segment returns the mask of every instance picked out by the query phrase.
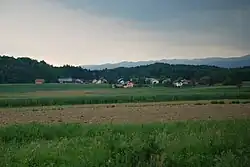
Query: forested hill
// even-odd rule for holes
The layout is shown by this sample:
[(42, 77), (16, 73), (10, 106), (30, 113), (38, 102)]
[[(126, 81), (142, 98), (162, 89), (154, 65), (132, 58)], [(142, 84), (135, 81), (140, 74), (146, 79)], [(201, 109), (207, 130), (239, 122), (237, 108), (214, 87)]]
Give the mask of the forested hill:
[(47, 83), (48, 82), (56, 82), (59, 77), (87, 78), (91, 79), (93, 77), (91, 72), (89, 70), (83, 69), (79, 67), (68, 66), (58, 67), (54, 67), (50, 65), (43, 61), (38, 62), (38, 61), (28, 58), (16, 58), (5, 56), (0, 56), (0, 83), (34, 83), (34, 80), (40, 78), (45, 79)]
[(174, 80), (180, 77), (188, 79), (193, 79), (198, 80), (203, 77), (208, 76), (213, 79), (214, 82), (222, 82), (227, 79), (236, 80), (250, 80), (250, 67), (239, 68), (235, 68), (229, 69), (203, 65), (198, 66), (192, 65), (171, 65), (162, 63), (158, 63), (136, 67), (128, 68), (122, 68), (99, 70), (92, 71), (78, 67), (68, 66), (56, 67), (50, 65), (43, 61), (39, 62), (35, 60), (28, 58), (16, 58), (4, 56), (0, 56), (0, 83), (33, 83), (36, 78), (42, 78), (46, 80), (46, 82), (56, 82), (58, 78), (63, 77), (67, 77), (78, 78), (82, 79), (87, 80), (97, 79), (103, 77), (112, 82), (121, 77), (124, 77), (125, 79), (134, 78), (154, 77), (157, 78), (170, 78)]

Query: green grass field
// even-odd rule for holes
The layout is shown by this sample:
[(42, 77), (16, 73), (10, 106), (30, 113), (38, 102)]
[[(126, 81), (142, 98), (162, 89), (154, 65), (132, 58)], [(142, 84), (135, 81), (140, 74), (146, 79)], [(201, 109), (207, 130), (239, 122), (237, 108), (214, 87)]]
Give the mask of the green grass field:
[(141, 88), (119, 89), (114, 89), (110, 88), (110, 85), (96, 85), (58, 84), (48, 84), (40, 85), (30, 84), (24, 85), (0, 85), (0, 107), (11, 107), (34, 106), (56, 105), (85, 104), (95, 104), (118, 103), (143, 102), (151, 102), (172, 101), (195, 100), (209, 100), (232, 99), (250, 99), (250, 87), (246, 86), (242, 87), (240, 92), (236, 86), (224, 86), (185, 88), (150, 87)]
[[(250, 120), (225, 120), (223, 121), (193, 121), (164, 123), (154, 123), (141, 125), (123, 124), (112, 125), (112, 124), (87, 125), (79, 124), (22, 124), (4, 126), (0, 126), (0, 166), (7, 167), (24, 167), (29, 166), (46, 167), (50, 166), (61, 167), (142, 167), (166, 167), (170, 166), (175, 167), (191, 167), (195, 166), (210, 167), (250, 167)], [(241, 103), (238, 99), (245, 99), (245, 102), (249, 102), (250, 96), (250, 86), (243, 86), (240, 91), (236, 86), (224, 86), (185, 88), (172, 88), (162, 87), (122, 89), (113, 89), (108, 85), (87, 85), (65, 84), (48, 84), (40, 85), (28, 84), (24, 85), (0, 85), (0, 107), (48, 106), (59, 105), (120, 103), (175, 101), (181, 101), (210, 100), (212, 104), (224, 104), (223, 99), (231, 99), (230, 103)]]
[(70, 124), (48, 125), (31, 124), (23, 125), (16, 125), (5, 127), (0, 127), (0, 166), (16, 166), (20, 167), (33, 166), (46, 167), (50, 166), (77, 167), (103, 167), (133, 167), (150, 167), (148, 166), (159, 167), (169, 166), (178, 167), (191, 167), (195, 166), (210, 167), (250, 167), (250, 120), (229, 120), (227, 121), (195, 121), (181, 122), (162, 124), (157, 123), (144, 125), (91, 125)]

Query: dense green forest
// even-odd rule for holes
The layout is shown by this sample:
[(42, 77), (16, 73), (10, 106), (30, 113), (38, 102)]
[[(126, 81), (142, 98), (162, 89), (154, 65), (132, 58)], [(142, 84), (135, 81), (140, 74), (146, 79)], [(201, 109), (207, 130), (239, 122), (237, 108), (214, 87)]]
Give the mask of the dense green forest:
[(102, 77), (106, 78), (110, 82), (115, 82), (118, 78), (122, 77), (125, 79), (133, 78), (142, 79), (146, 77), (152, 77), (160, 79), (169, 78), (173, 80), (180, 78), (182, 78), (199, 81), (203, 79), (209, 80), (209, 84), (219, 83), (232, 84), (239, 81), (250, 81), (250, 67), (238, 68), (233, 68), (229, 69), (225, 68), (221, 68), (213, 66), (208, 66), (202, 65), (198, 66), (192, 65), (172, 65), (161, 63), (157, 63), (150, 65), (128, 68), (122, 68), (99, 70), (92, 71), (78, 67), (67, 65), (60, 67), (55, 67), (50, 65), (43, 61), (38, 62), (38, 61), (28, 58), (17, 58), (5, 56), (0, 56), (0, 84), (13, 83), (33, 83), (35, 79), (42, 78), (46, 80), (46, 82), (57, 82), (57, 79), (61, 77), (69, 77), (82, 79), (87, 80), (97, 79)]

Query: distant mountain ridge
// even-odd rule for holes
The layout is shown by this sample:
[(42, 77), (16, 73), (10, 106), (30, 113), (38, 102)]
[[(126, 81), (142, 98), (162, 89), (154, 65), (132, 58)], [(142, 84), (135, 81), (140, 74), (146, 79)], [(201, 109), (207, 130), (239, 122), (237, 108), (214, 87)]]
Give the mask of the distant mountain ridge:
[(176, 64), (195, 65), (208, 65), (220, 67), (225, 68), (236, 68), (241, 67), (250, 66), (250, 55), (246, 55), (246, 56), (237, 57), (225, 58), (215, 57), (211, 58), (195, 59), (165, 59), (159, 60), (143, 61), (133, 62), (125, 61), (118, 63), (111, 64), (111, 63), (104, 64), (100, 65), (87, 65), (81, 66), (84, 68), (92, 70), (97, 70), (108, 69), (112, 69), (120, 67), (134, 67), (144, 65), (148, 65), (156, 63), (161, 63)]

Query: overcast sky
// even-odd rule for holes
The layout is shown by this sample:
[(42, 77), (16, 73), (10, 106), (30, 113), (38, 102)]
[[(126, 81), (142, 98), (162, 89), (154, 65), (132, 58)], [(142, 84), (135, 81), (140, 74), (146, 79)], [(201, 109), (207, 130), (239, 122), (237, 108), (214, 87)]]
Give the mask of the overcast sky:
[(44, 60), (50, 64), (59, 65), (67, 64), (76, 65), (111, 63), (127, 60), (128, 61), (182, 58), (223, 57), (242, 56), (250, 53), (250, 0), (0, 0), (0, 55), (8, 55), (16, 57), (30, 57), (39, 60)]

